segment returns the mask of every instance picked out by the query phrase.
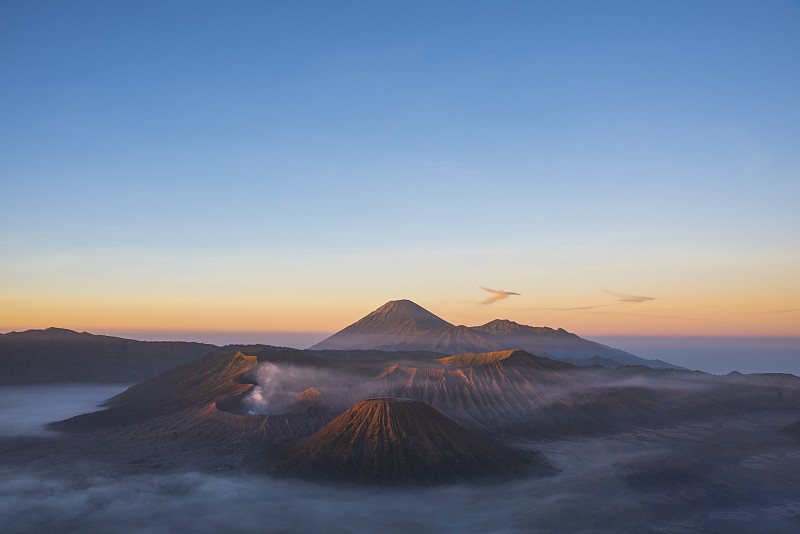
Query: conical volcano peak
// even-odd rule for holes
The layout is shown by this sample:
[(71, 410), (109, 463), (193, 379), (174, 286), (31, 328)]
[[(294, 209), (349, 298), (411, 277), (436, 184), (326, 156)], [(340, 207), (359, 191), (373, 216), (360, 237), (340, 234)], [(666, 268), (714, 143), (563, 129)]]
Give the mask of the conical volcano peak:
[(310, 437), (290, 447), (276, 470), (280, 474), (312, 478), (376, 484), (429, 484), (460, 481), (480, 477), (515, 476), (531, 465), (530, 460), (496, 443), (471, 433), (424, 402), (405, 398), (383, 397), (362, 400)]
[(413, 302), (405, 299), (389, 301), (360, 320), (344, 330), (349, 333), (385, 333), (411, 321), (424, 324), (425, 330), (453, 328), (453, 325), (447, 322)]
[[(445, 323), (447, 322), (410, 300), (404, 299), (390, 301), (367, 315), (367, 317), (380, 317), (386, 320), (399, 321), (403, 321), (411, 319), (437, 319)], [(451, 326), (450, 323), (446, 323)]]

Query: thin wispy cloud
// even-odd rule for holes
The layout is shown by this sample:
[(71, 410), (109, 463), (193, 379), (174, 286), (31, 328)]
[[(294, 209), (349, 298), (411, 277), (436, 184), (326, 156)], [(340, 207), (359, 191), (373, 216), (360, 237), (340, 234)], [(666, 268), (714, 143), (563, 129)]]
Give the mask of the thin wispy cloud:
[(603, 308), (613, 306), (617, 306), (613, 304), (603, 304), (601, 305), (580, 306), (574, 307), (569, 307), (547, 308), (541, 308), (544, 309), (560, 311), (579, 311), (590, 310), (599, 308)]
[[(618, 312), (613, 310), (623, 310), (645, 302), (656, 300), (655, 297), (628, 294), (616, 292), (608, 290), (602, 290), (602, 292), (612, 295), (616, 298), (610, 303), (568, 307), (549, 307), (529, 308), (537, 310), (562, 311), (611, 315), (635, 315), (630, 313)], [(593, 311), (592, 310), (611, 308), (611, 310)]]
[(492, 294), (481, 303), (487, 305), (497, 301), (505, 299), (513, 295), (520, 295), (520, 293), (513, 292), (502, 290), (495, 290), (481, 286), (478, 286), (482, 289)]
[(621, 316), (631, 316), (646, 317), (668, 319), (691, 320), (695, 320), (696, 317), (681, 315), (670, 315), (652, 311), (647, 313), (631, 313), (620, 311), (621, 312), (611, 311), (587, 311), (588, 314)]
[[(520, 308), (526, 310), (563, 311), (595, 315), (626, 316), (633, 316), (670, 319), (693, 320), (697, 318), (695, 317), (662, 313), (662, 311), (667, 313), (677, 311), (675, 310), (650, 310), (645, 313), (630, 313), (623, 310), (632, 309), (622, 304), (609, 304), (607, 305), (587, 306), (566, 308), (546, 307)], [(603, 309), (608, 308), (608, 310)]]
[(617, 301), (621, 302), (630, 303), (640, 303), (655, 300), (655, 297), (642, 296), (636, 295), (625, 294), (607, 290), (602, 291), (617, 297)]

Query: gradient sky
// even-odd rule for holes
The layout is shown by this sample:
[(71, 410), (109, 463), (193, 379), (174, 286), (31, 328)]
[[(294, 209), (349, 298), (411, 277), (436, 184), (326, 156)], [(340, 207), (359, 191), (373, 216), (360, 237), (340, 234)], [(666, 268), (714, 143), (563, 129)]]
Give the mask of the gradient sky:
[[(336, 331), (390, 299), (409, 298), (451, 322), (473, 325), (498, 317), (567, 329), (585, 335), (800, 335), (800, 7), (797, 1), (543, 2), (401, 2), (21, 1), (0, 1), (0, 331), (57, 326), (85, 330)], [(485, 306), (482, 286), (520, 293)]]

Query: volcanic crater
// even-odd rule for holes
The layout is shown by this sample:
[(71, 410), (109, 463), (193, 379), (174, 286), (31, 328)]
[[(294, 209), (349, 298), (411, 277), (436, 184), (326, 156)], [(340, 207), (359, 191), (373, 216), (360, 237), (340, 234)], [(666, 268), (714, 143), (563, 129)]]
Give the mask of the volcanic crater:
[(499, 478), (503, 479), (530, 472), (535, 465), (542, 471), (544, 464), (486, 438), (473, 434), (424, 402), (406, 398), (379, 397), (362, 400), (313, 435), (287, 448), (275, 470), (276, 474), (316, 479), (387, 485), (427, 485), (478, 479)]

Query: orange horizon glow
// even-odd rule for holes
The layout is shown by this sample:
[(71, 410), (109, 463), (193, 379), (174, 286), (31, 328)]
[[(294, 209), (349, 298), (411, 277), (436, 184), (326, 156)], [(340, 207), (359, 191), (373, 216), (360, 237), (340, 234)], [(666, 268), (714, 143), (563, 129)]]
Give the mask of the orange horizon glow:
[[(229, 302), (198, 299), (157, 303), (141, 300), (105, 302), (98, 300), (21, 299), (7, 303), (0, 315), (3, 332), (56, 327), (92, 332), (124, 331), (129, 332), (282, 333), (315, 334), (337, 332), (366, 315), (382, 303), (367, 300), (335, 302), (328, 300), (312, 304), (289, 302), (267, 304), (256, 301)], [(782, 309), (762, 302), (760, 306), (678, 306), (648, 302), (641, 304), (602, 304), (590, 310), (525, 309), (521, 300), (507, 306), (482, 306), (476, 302), (411, 299), (448, 322), (458, 325), (477, 326), (495, 319), (507, 319), (522, 324), (564, 329), (582, 336), (792, 337), (800, 336), (800, 310)], [(535, 308), (571, 308), (563, 304), (559, 306), (539, 306)]]

